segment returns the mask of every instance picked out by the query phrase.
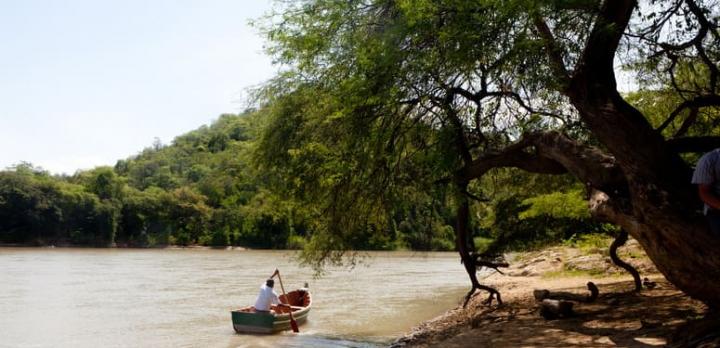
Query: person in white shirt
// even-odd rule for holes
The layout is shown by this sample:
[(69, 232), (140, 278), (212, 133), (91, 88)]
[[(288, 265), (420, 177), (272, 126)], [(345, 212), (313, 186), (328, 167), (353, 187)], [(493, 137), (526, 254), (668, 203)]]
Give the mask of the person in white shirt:
[(698, 185), (699, 198), (704, 202), (704, 210), (703, 210), (711, 230), (716, 237), (720, 237), (720, 149), (716, 149), (707, 153), (700, 158), (695, 169), (691, 182)]
[(274, 283), (274, 279), (268, 279), (261, 287), (254, 307), (255, 307), (256, 312), (270, 312), (272, 304), (282, 305), (279, 300), (277, 293), (273, 289)]

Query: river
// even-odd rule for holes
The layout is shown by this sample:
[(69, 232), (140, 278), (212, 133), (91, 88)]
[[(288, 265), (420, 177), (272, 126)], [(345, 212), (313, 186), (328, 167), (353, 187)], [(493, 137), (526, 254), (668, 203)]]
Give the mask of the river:
[[(431, 318), (458, 304), (468, 287), (467, 277), (456, 253), (386, 252), (370, 252), (360, 265), (353, 268), (330, 268), (321, 278), (313, 278), (313, 270), (298, 267), (292, 252), (271, 251), (185, 249), (86, 249), (64, 248), (0, 248), (0, 347), (343, 347), (369, 347), (385, 345), (420, 322)], [(314, 300), (308, 322), (300, 327), (300, 335), (289, 332), (269, 336), (236, 334), (233, 330), (229, 313), (231, 309), (253, 304), (260, 286), (276, 267), (280, 269), (286, 290), (295, 289), (308, 282)]]

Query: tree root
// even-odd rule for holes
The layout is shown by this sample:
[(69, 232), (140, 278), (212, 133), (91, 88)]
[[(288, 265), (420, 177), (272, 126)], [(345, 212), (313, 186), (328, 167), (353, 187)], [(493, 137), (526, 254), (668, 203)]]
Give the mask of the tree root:
[[(472, 260), (472, 265), (469, 266), (472, 269), (471, 281), (473, 285), (470, 291), (466, 294), (463, 306), (464, 309), (476, 293), (476, 290), (483, 290), (489, 292), (488, 298), (482, 302), (485, 305), (490, 306), (495, 298), (499, 306), (502, 303), (500, 292), (494, 288), (480, 284), (477, 279), (474, 273), (479, 268), (485, 267), (496, 271), (501, 274), (505, 274), (498, 269), (501, 267), (507, 267), (510, 265), (503, 260), (498, 258), (490, 259), (482, 254), (471, 253), (469, 256)], [(467, 273), (471, 272), (469, 269)]]
[(642, 284), (640, 276), (638, 271), (631, 265), (625, 262), (618, 257), (617, 253), (617, 249), (622, 246), (627, 242), (628, 238), (628, 233), (623, 228), (618, 235), (612, 243), (610, 247), (609, 252), (612, 262), (616, 265), (624, 269), (631, 274), (634, 280), (635, 287), (635, 291), (642, 291)]
[[(456, 238), (456, 244), (461, 260), (471, 281), (472, 287), (465, 297), (463, 308), (466, 308), (468, 303), (478, 289), (489, 292), (489, 297), (482, 303), (488, 306), (492, 304), (493, 299), (496, 299), (500, 306), (502, 303), (500, 293), (494, 288), (480, 284), (477, 278), (477, 273), (478, 267), (486, 267), (494, 269), (498, 271), (498, 267), (507, 267), (507, 263), (502, 260), (497, 260), (483, 257), (477, 254), (468, 232), (469, 216), (469, 203), (467, 197), (460, 193), (457, 198), (459, 203), (457, 213)], [(458, 185), (458, 192), (467, 192), (468, 182), (461, 180), (455, 183)]]
[(502, 301), (501, 296), (499, 291), (494, 288), (487, 286), (474, 282), (472, 289), (466, 294), (465, 299), (463, 304), (463, 308), (466, 308), (468, 303), (476, 293), (476, 290), (483, 290), (489, 292), (488, 298), (482, 302), (482, 304), (488, 306), (492, 305), (493, 298), (497, 300), (498, 305), (502, 305)]

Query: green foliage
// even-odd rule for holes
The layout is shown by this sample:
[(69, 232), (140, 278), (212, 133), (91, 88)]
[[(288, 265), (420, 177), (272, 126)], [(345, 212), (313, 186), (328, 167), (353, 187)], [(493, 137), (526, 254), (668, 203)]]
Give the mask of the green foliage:
[(212, 232), (209, 242), (202, 244), (207, 244), (213, 246), (226, 246), (231, 244), (231, 237), (229, 229), (219, 229)]
[(559, 278), (576, 277), (580, 278), (580, 277), (584, 278), (601, 276), (606, 277), (608, 276), (606, 269), (597, 269), (584, 270), (570, 269), (565, 269), (554, 271), (550, 271), (542, 273), (541, 276), (543, 278), (550, 279)]
[[(337, 261), (342, 252), (360, 246), (384, 249), (385, 245), (427, 250), (454, 250), (454, 197), (463, 193), (439, 182), (453, 182), (470, 157), (493, 154), (526, 132), (552, 128), (560, 122), (529, 111), (503, 91), (521, 85), (523, 97), (533, 101), (535, 107), (564, 113), (564, 99), (548, 89), (547, 66), (541, 53), (542, 43), (533, 38), (531, 15), (555, 4), (530, 2), (386, 1), (350, 2), (309, 0), (289, 3), (262, 27), (269, 40), (269, 53), (288, 68), (257, 93), (267, 119), (255, 157), (276, 192), (306, 207), (314, 224), (304, 251), (305, 260), (314, 265)], [(556, 189), (533, 189), (533, 183), (523, 182), (524, 175), (511, 171), (503, 180), (516, 182), (511, 190), (495, 194), (506, 186), (472, 182), (471, 191), (492, 197), (492, 201), (472, 204), (479, 213), (470, 218), (471, 237), (506, 238), (524, 241), (563, 236), (588, 224), (587, 215), (577, 208), (578, 199), (549, 213), (553, 200), (563, 199), (552, 195), (553, 191), (565, 192), (571, 180), (557, 180)], [(580, 16), (557, 23), (559, 29), (575, 28), (587, 18)], [(469, 100), (484, 94), (480, 87), (501, 90), (478, 104)], [(463, 97), (450, 95), (456, 86), (468, 92)], [(559, 117), (566, 125), (574, 122), (572, 115)]]
[(295, 235), (290, 235), (288, 238), (287, 245), (287, 249), (300, 250), (304, 249), (307, 243), (306, 239), (301, 236)]
[[(347, 241), (362, 236), (372, 240), (394, 239), (400, 244), (416, 249), (454, 249), (452, 201), (432, 194), (434, 182), (452, 176), (462, 165), (456, 142), (457, 130), (444, 109), (435, 103), (443, 96), (432, 94), (444, 90), (444, 79), (474, 81), (478, 62), (474, 57), (483, 57), (489, 62), (498, 57), (498, 70), (509, 71), (525, 66), (528, 54), (518, 60), (512, 45), (532, 45), (524, 37), (512, 38), (512, 24), (523, 20), (514, 13), (521, 4), (438, 2), (358, 3), (346, 2), (308, 1), (289, 5), (272, 23), (283, 23), (265, 28), (271, 43), (270, 51), (279, 61), (293, 67), (260, 92), (267, 108), (268, 124), (258, 147), (260, 163), (277, 179), (274, 187), (323, 213), (316, 217), (320, 226), (314, 232), (314, 241), (306, 249), (307, 255), (330, 256), (335, 254), (309, 250), (314, 247), (332, 247), (336, 251), (356, 245)], [(500, 144), (523, 131), (542, 129), (547, 124), (535, 115), (514, 115), (518, 122), (494, 121), (489, 115), (476, 113), (472, 105), (459, 105), (454, 109), (467, 123), (479, 119), (478, 129), (503, 131), (492, 139)], [(485, 216), (472, 220), (473, 234), (489, 236), (490, 229), (500, 230), (520, 224), (517, 210), (511, 219), (496, 218), (484, 225), (478, 224)], [(475, 14), (479, 6), (498, 15), (490, 22)], [(554, 102), (554, 97), (546, 93), (539, 100)], [(447, 187), (441, 187), (442, 195), (452, 195)], [(493, 205), (485, 208), (491, 215), (497, 212)], [(492, 83), (507, 83), (493, 75)], [(524, 221), (528, 233), (534, 222)], [(496, 104), (488, 104), (487, 110), (496, 109)], [(532, 235), (545, 233), (541, 228)], [(443, 15), (447, 20), (437, 21)]]
[(484, 178), (471, 186), (473, 191), (487, 198), (485, 202), (476, 202), (474, 206), (477, 216), (474, 227), (475, 245), (478, 251), (485, 251), (494, 254), (509, 250), (525, 251), (538, 249), (548, 245), (556, 244), (574, 235), (597, 232), (604, 233), (604, 225), (593, 221), (589, 214), (587, 202), (581, 187), (571, 176), (546, 176), (528, 173), (515, 169), (496, 169), (487, 174)]
[(122, 192), (125, 185), (124, 179), (118, 176), (115, 172), (113, 168), (107, 167), (98, 167), (92, 170), (78, 173), (70, 180), (82, 185), (90, 192), (96, 195), (103, 200), (122, 199)]
[(522, 212), (518, 216), (521, 220), (538, 217), (544, 215), (559, 219), (570, 219), (581, 220), (590, 218), (590, 213), (587, 202), (582, 191), (578, 189), (567, 192), (554, 192), (547, 194), (543, 194), (523, 200), (521, 204), (529, 206), (528, 209)]
[(578, 234), (572, 236), (563, 242), (566, 246), (577, 248), (585, 252), (588, 252), (600, 250), (607, 250), (613, 239), (608, 234), (600, 233), (589, 233), (591, 234), (576, 235)]
[(107, 200), (103, 201), (93, 194), (87, 192), (82, 186), (57, 180), (46, 173), (27, 165), (0, 173), (0, 241), (12, 243), (37, 244), (58, 244), (73, 243), (103, 246), (114, 244), (117, 229), (119, 209), (115, 202)]
[[(24, 163), (0, 173), (0, 242), (34, 244), (112, 245), (146, 247), (170, 245), (203, 245), (216, 246), (239, 245), (257, 248), (303, 248), (309, 237), (311, 214), (300, 206), (266, 189), (270, 184), (267, 172), (259, 170), (253, 165), (251, 153), (256, 149), (256, 136), (262, 114), (256, 110), (240, 115), (222, 115), (214, 123), (177, 137), (170, 145), (163, 145), (158, 140), (137, 155), (117, 162), (114, 168), (102, 167), (79, 172), (70, 177), (53, 177), (43, 170)], [(386, 248), (394, 241), (378, 239), (370, 241), (360, 237), (352, 244), (359, 248)]]
[(474, 241), (473, 242), (479, 252), (483, 252), (487, 250), (492, 244), (494, 240), (495, 239), (484, 237), (478, 236), (480, 237), (474, 237)]
[[(0, 241), (9, 243), (111, 245), (147, 247), (173, 244), (218, 246), (235, 245), (258, 248), (287, 248), (303, 250), (303, 256), (311, 264), (319, 258), (329, 262), (339, 261), (344, 250), (388, 250), (401, 249), (451, 251), (455, 249), (454, 208), (449, 188), (426, 183), (425, 178), (434, 176), (420, 168), (429, 166), (441, 173), (455, 165), (452, 161), (440, 164), (445, 158), (438, 152), (417, 152), (411, 163), (394, 162), (366, 145), (366, 158), (346, 157), (349, 148), (339, 153), (330, 147), (326, 135), (296, 131), (295, 126), (318, 128), (312, 122), (327, 122), (321, 119), (293, 124), (293, 117), (308, 118), (309, 114), (298, 112), (297, 106), (280, 103), (270, 108), (243, 115), (224, 115), (214, 123), (178, 137), (169, 145), (155, 144), (135, 156), (119, 161), (114, 168), (100, 167), (68, 177), (55, 177), (28, 164), (22, 164), (0, 173)], [(478, 195), (492, 197), (490, 201), (473, 203), (477, 214), (471, 219), (471, 229), (477, 250), (485, 250), (492, 242), (511, 236), (505, 248), (526, 248), (595, 229), (589, 222), (581, 192), (570, 179), (561, 176), (551, 180), (511, 170), (498, 170), (470, 188)], [(367, 172), (373, 165), (401, 165), (393, 173)], [(280, 131), (266, 132), (258, 139), (259, 128), (269, 125)], [(421, 129), (412, 138), (430, 134)], [(284, 141), (285, 137), (296, 137), (296, 143)], [(356, 188), (364, 182), (368, 193)]]

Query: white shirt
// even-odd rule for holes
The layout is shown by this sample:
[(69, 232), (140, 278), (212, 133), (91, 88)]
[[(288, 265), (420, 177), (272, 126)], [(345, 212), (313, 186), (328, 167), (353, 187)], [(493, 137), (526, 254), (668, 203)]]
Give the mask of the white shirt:
[(260, 288), (260, 292), (256, 301), (254, 308), (259, 311), (269, 311), (272, 304), (280, 304), (279, 299), (277, 293), (272, 289), (274, 288), (269, 287), (264, 283)]

